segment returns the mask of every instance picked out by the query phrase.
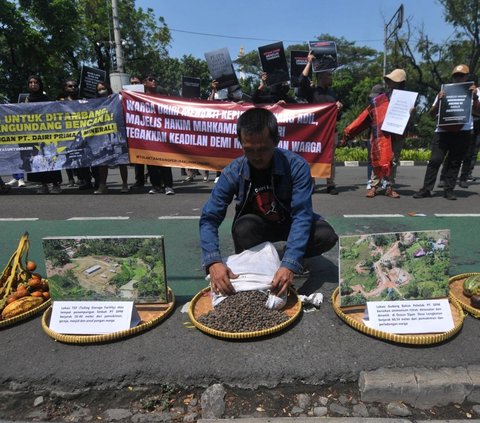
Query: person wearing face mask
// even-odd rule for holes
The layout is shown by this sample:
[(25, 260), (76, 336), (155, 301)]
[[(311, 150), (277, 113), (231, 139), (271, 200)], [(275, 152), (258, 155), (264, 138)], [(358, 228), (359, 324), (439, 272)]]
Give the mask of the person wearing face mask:
[(294, 98), (289, 95), (289, 91), (290, 87), (287, 82), (273, 85), (270, 87), (267, 86), (268, 80), (268, 73), (262, 72), (260, 79), (260, 83), (258, 87), (254, 93), (252, 97), (252, 102), (256, 104), (270, 104), (274, 103), (283, 104), (288, 103), (292, 104), (297, 102)]
[[(473, 117), (470, 115), (470, 120), (459, 128), (457, 124), (450, 128), (440, 127), (437, 125), (435, 137), (432, 144), (431, 156), (429, 161), (427, 167), (422, 188), (412, 196), (416, 199), (431, 197), (431, 192), (434, 187), (439, 169), (448, 154), (448, 160), (444, 163), (445, 168), (444, 192), (443, 197), (449, 200), (456, 200), (457, 198), (454, 194), (454, 190), (461, 163), (467, 151), (471, 141), (473, 128)], [(451, 76), (452, 83), (462, 83), (472, 81), (469, 67), (464, 64), (459, 64), (452, 69)], [(472, 113), (476, 114), (480, 113), (480, 104), (479, 99), (480, 91), (473, 82), (469, 89), (472, 95)], [(430, 110), (432, 117), (437, 117), (440, 109), (440, 103), (445, 96), (445, 92), (442, 90), (438, 93)]]

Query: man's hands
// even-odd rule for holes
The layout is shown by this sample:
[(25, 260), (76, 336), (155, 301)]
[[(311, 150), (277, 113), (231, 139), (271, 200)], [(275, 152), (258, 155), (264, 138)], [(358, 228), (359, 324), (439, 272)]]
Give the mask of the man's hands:
[(219, 293), (224, 296), (233, 295), (235, 291), (229, 279), (234, 279), (238, 278), (238, 275), (234, 274), (225, 264), (218, 262), (210, 265), (208, 269), (210, 277), (210, 283), (212, 291), (217, 294)]
[(292, 285), (293, 281), (294, 273), (289, 269), (285, 267), (280, 267), (275, 274), (272, 281), (272, 293), (276, 295), (276, 296), (280, 296), (287, 292), (288, 288)]

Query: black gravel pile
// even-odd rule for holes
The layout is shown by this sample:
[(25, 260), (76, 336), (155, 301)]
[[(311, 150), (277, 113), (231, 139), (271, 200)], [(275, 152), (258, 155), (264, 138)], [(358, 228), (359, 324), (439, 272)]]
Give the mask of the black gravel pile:
[(197, 319), (200, 323), (209, 328), (225, 332), (230, 332), (234, 333), (243, 332), (250, 332), (264, 330), (280, 324), (288, 320), (288, 316), (281, 311), (268, 309), (264, 306), (267, 299), (267, 294), (259, 291), (245, 291), (234, 294), (228, 297), (224, 300), (213, 310), (201, 316)]

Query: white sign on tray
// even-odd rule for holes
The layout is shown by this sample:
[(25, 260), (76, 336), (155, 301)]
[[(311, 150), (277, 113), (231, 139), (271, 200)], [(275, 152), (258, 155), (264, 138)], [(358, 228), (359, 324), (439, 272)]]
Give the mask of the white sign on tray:
[(454, 328), (454, 324), (450, 306), (448, 299), (444, 298), (438, 299), (419, 300), (399, 301), (375, 301), (367, 302), (368, 319), (363, 319), (366, 326), (389, 333), (404, 334), (439, 333), (446, 332)]
[(128, 329), (137, 325), (141, 321), (132, 301), (54, 301), (52, 311), (49, 328), (53, 331), (64, 334), (90, 335), (99, 334), (106, 334)]

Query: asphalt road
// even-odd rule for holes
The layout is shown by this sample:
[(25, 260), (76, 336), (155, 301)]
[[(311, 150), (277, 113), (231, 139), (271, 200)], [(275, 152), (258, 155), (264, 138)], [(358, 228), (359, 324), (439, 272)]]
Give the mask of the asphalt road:
[[(194, 182), (183, 183), (178, 169), (174, 169), (174, 188), (177, 194), (169, 197), (162, 194), (148, 195), (149, 184), (144, 189), (126, 194), (120, 194), (121, 186), (118, 169), (110, 169), (108, 183), (111, 192), (105, 195), (93, 195), (91, 191), (84, 191), (64, 186), (61, 194), (38, 195), (32, 186), (25, 188), (13, 188), (10, 195), (0, 197), (0, 218), (38, 218), (42, 220), (62, 220), (74, 217), (102, 217), (121, 216), (133, 219), (155, 219), (161, 216), (199, 216), (202, 206), (207, 199), (213, 185), (212, 181), (204, 183), (199, 176)], [(312, 198), (315, 210), (326, 217), (341, 217), (347, 214), (404, 214), (415, 212), (431, 215), (438, 213), (478, 213), (480, 203), (480, 169), (477, 173), (479, 180), (471, 183), (468, 189), (456, 188), (457, 201), (450, 201), (443, 198), (441, 189), (437, 189), (433, 198), (416, 200), (411, 197), (422, 185), (426, 166), (405, 166), (398, 169), (397, 190), (401, 195), (401, 199), (393, 199), (380, 195), (372, 199), (365, 198), (366, 174), (366, 167), (338, 167), (336, 178), (339, 196), (326, 195), (325, 180), (316, 178), (316, 192)], [(134, 183), (133, 168), (129, 168), (129, 182)], [(4, 181), (8, 181), (9, 177), (3, 176)]]
[[(342, 380), (357, 380), (360, 371), (388, 367), (452, 367), (479, 364), (477, 348), (480, 338), (480, 322), (468, 316), (459, 334), (440, 345), (419, 347), (394, 344), (369, 337), (349, 327), (335, 315), (328, 301), (338, 282), (338, 251), (333, 250), (312, 262), (312, 275), (299, 290), (306, 293), (316, 291), (325, 294), (325, 301), (318, 311), (303, 314), (297, 322), (285, 331), (271, 337), (240, 342), (216, 339), (186, 325), (189, 317), (179, 309), (188, 298), (188, 289), (179, 296), (175, 312), (158, 326), (142, 334), (116, 342), (97, 345), (73, 345), (56, 342), (43, 332), (39, 317), (0, 330), (2, 357), (0, 368), (0, 383), (4, 389), (34, 387), (65, 391), (94, 387), (98, 389), (119, 389), (134, 386), (169, 384), (184, 386), (205, 386), (219, 381), (232, 386), (251, 387), (284, 384), (318, 384)], [(117, 170), (111, 170), (110, 194), (95, 195), (68, 188), (60, 195), (35, 195), (33, 188), (13, 189), (11, 195), (0, 197), (0, 256), (3, 262), (15, 247), (18, 233), (29, 228), (35, 236), (66, 234), (147, 233), (154, 230), (165, 231), (167, 242), (167, 265), (171, 263), (174, 293), (183, 281), (195, 292), (203, 283), (199, 260), (196, 220), (188, 217), (198, 216), (213, 184), (198, 182), (181, 184), (179, 171), (174, 171), (176, 196), (150, 195), (145, 192), (121, 194)], [(457, 248), (452, 258), (454, 272), (478, 271), (480, 225), (479, 206), (480, 183), (474, 183), (467, 189), (457, 189), (458, 201), (448, 201), (439, 194), (431, 199), (415, 200), (411, 196), (421, 185), (426, 167), (401, 167), (398, 176), (400, 199), (392, 199), (382, 196), (371, 199), (365, 198), (366, 168), (340, 167), (337, 172), (338, 197), (323, 193), (323, 180), (317, 180), (317, 192), (313, 195), (314, 209), (332, 221), (338, 233), (379, 232), (400, 229), (449, 228)], [(66, 219), (86, 217), (122, 218), (99, 221)], [(223, 240), (228, 244), (228, 227), (222, 231)], [(36, 237), (33, 241), (35, 252), (39, 253), (39, 241)]]

